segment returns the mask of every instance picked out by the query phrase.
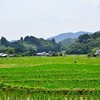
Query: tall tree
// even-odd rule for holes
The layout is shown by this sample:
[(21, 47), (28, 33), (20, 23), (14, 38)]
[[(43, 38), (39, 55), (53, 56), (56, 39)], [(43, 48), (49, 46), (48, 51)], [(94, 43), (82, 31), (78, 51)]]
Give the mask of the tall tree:
[(5, 37), (1, 37), (1, 44), (5, 46), (8, 46), (9, 44), (9, 43)]

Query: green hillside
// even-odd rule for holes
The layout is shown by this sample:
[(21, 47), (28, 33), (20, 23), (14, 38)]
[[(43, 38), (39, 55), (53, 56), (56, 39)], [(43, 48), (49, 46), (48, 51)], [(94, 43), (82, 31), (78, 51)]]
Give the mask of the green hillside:
[(100, 31), (96, 32), (93, 34), (88, 35), (90, 34), (84, 34), (80, 36), (79, 37), (77, 41), (69, 46), (66, 50), (67, 54), (84, 54), (93, 53), (97, 50), (100, 49)]
[(42, 38), (39, 38), (41, 39), (31, 36), (26, 36), (24, 39), (22, 36), (19, 40), (11, 42), (9, 41), (4, 37), (3, 36), (0, 40), (0, 52), (14, 54), (29, 55), (36, 55), (36, 52), (45, 52), (54, 51), (52, 52), (60, 51), (60, 45), (56, 43), (54, 39), (50, 40), (46, 40)]
[(74, 39), (70, 38), (67, 38), (63, 40), (59, 43), (61, 43), (61, 47), (63, 50), (67, 49), (67, 47), (74, 43), (77, 39), (78, 38)]

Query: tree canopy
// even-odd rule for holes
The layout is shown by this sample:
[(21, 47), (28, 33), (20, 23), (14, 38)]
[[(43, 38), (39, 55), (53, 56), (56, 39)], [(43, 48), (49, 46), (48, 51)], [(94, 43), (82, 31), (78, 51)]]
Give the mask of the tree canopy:
[(0, 40), (0, 52), (12, 53), (24, 55), (26, 54), (31, 55), (36, 55), (36, 52), (47, 52), (51, 51), (55, 52), (56, 51), (60, 51), (60, 45), (56, 43), (54, 39), (52, 40), (44, 40), (43, 38), (39, 38), (41, 39), (31, 36), (26, 36), (25, 38), (21, 37), (20, 39), (16, 41), (10, 42), (4, 37), (3, 36)]
[(96, 32), (95, 33), (90, 35), (86, 34), (84, 34), (80, 36), (79, 37), (76, 42), (75, 42), (69, 46), (66, 50), (66, 53), (71, 54), (87, 54), (93, 52), (94, 52), (98, 49), (100, 49), (100, 31)]

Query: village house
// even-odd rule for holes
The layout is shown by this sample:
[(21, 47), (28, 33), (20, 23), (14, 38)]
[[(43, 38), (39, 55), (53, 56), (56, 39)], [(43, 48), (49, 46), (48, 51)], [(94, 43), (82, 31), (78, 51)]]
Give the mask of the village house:
[(0, 53), (0, 57), (13, 57), (15, 55), (11, 54), (8, 54)]
[(3, 53), (0, 53), (0, 57), (2, 57)]
[(9, 54), (0, 53), (0, 57), (7, 57), (8, 55)]
[(48, 53), (44, 52), (40, 52), (42, 53), (37, 53), (37, 56), (51, 56), (51, 52)]
[(96, 50), (95, 55), (100, 56), (100, 50)]

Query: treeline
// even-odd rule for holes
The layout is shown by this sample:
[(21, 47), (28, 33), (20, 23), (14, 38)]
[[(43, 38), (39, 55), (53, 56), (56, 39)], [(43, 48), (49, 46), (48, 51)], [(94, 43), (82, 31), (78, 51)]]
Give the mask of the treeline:
[(54, 39), (50, 40), (46, 40), (42, 38), (38, 38), (31, 36), (26, 36), (25, 38), (21, 37), (19, 40), (11, 42), (6, 39), (5, 37), (1, 37), (0, 42), (0, 53), (3, 53), (12, 54), (26, 56), (34, 56), (38, 53), (36, 52), (47, 52), (51, 51), (57, 53), (57, 52), (66, 51), (66, 54), (94, 54), (96, 50), (99, 50), (100, 48), (100, 31), (99, 31), (92, 34), (84, 34), (80, 36), (78, 36), (80, 37), (74, 40), (67, 39), (67, 42), (66, 40), (61, 43), (60, 41), (60, 43), (56, 43)]
[(29, 56), (34, 55), (36, 55), (37, 52), (50, 52), (48, 51), (58, 52), (62, 49), (60, 49), (60, 44), (57, 44), (54, 39), (50, 40), (45, 40), (42, 38), (39, 39), (35, 37), (31, 36), (26, 36), (25, 38), (21, 37), (19, 40), (11, 42), (6, 39), (5, 37), (1, 37), (0, 42), (0, 52), (9, 54), (22, 55), (24, 56), (25, 55)]
[(93, 34), (88, 35), (90, 34), (84, 34), (78, 37), (80, 38), (76, 39), (78, 40), (74, 42), (74, 43), (67, 47), (66, 52), (68, 54), (89, 54), (89, 53), (93, 54), (96, 50), (100, 49), (100, 31), (96, 32)]

